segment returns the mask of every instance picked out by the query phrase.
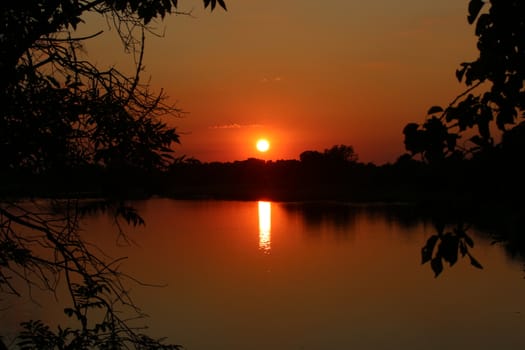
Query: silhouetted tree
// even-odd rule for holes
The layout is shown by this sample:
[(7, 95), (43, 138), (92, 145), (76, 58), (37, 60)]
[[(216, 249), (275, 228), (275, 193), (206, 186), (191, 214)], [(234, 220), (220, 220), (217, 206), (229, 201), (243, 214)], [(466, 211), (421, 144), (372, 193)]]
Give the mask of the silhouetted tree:
[[(177, 114), (178, 110), (165, 102), (163, 93), (156, 94), (139, 81), (144, 50), (145, 33), (151, 30), (149, 24), (153, 19), (177, 12), (177, 0), (39, 0), (35, 1), (5, 0), (0, 3), (0, 170), (3, 179), (13, 179), (24, 173), (30, 176), (50, 175), (69, 177), (73, 169), (80, 171), (93, 166), (122, 174), (128, 169), (163, 169), (173, 161), (171, 145), (179, 140), (176, 131), (161, 120), (160, 116)], [(67, 193), (68, 199), (30, 202), (7, 198), (0, 198), (0, 292), (22, 295), (18, 281), (22, 280), (28, 285), (54, 290), (62, 280), (66, 284), (73, 304), (63, 311), (79, 323), (78, 329), (62, 329), (55, 332), (40, 321), (25, 322), (17, 344), (23, 348), (67, 349), (104, 348), (178, 348), (150, 338), (128, 324), (121, 308), (141, 314), (130, 298), (124, 283), (127, 276), (118, 270), (118, 260), (112, 261), (84, 241), (79, 232), (81, 218), (88, 213), (106, 211), (111, 212), (122, 235), (121, 221), (134, 225), (141, 225), (143, 221), (134, 208), (125, 205), (122, 190), (104, 194), (109, 200), (87, 202), (79, 201), (75, 193)], [(78, 37), (74, 30), (87, 14), (98, 14), (114, 25), (126, 51), (136, 54), (135, 74), (127, 75), (113, 68), (102, 70), (90, 62), (82, 50), (83, 43), (101, 33)], [(217, 4), (226, 9), (223, 0), (204, 0), (204, 6), (214, 9)], [(119, 178), (113, 185), (118, 188)]]
[(329, 162), (334, 163), (357, 163), (358, 157), (354, 150), (352, 146), (342, 145), (335, 145), (329, 149), (325, 149), (324, 156)]
[(328, 149), (325, 149), (322, 153), (318, 151), (309, 150), (305, 151), (300, 154), (300, 158), (301, 162), (309, 164), (330, 163), (334, 164), (349, 163), (357, 163), (358, 157), (354, 150), (352, 146), (342, 145), (335, 145)]
[[(508, 197), (518, 200), (512, 203), (521, 207), (525, 190), (523, 186), (510, 180), (509, 175), (523, 176), (522, 164), (525, 154), (525, 87), (525, 2), (514, 0), (469, 0), (467, 22), (474, 25), (479, 56), (475, 61), (462, 63), (456, 73), (457, 80), (466, 84), (466, 90), (454, 99), (447, 107), (433, 106), (428, 111), (426, 121), (421, 125), (412, 122), (403, 129), (406, 149), (413, 155), (421, 154), (422, 159), (430, 163), (440, 163), (452, 159), (470, 159), (465, 174), (460, 174), (459, 167), (448, 172), (453, 176), (447, 179), (450, 186), (453, 182), (472, 187), (471, 194), (479, 198), (487, 197), (489, 193), (506, 193), (498, 198), (507, 201)], [(437, 233), (430, 238), (422, 251), (423, 263), (429, 262), (436, 275), (441, 274), (444, 261), (452, 265), (456, 262), (458, 254), (468, 256), (472, 265), (481, 269), (481, 264), (474, 259), (468, 249), (473, 246), (473, 241), (467, 236), (465, 227), (459, 222), (452, 231), (444, 232), (444, 224), (437, 225)]]
[[(509, 132), (517, 126), (522, 126), (525, 115), (525, 92), (523, 83), (525, 78), (525, 2), (515, 0), (504, 1), (496, 0), (484, 1), (480, 0), (469, 0), (467, 21), (475, 26), (475, 34), (478, 38), (479, 57), (475, 61), (462, 63), (456, 73), (457, 80), (464, 83), (468, 88), (446, 107), (436, 106), (429, 109), (427, 120), (421, 125), (414, 123), (408, 124), (404, 130), (406, 150), (414, 154), (421, 154), (424, 159), (431, 162), (460, 154), (468, 155), (489, 149), (510, 146), (518, 149), (523, 159), (523, 144), (496, 142), (491, 127), (494, 123), (504, 139), (515, 136), (519, 131)], [(464, 147), (459, 145), (458, 140), (470, 130), (469, 138)]]
[(308, 150), (303, 152), (300, 155), (300, 161), (304, 163), (314, 163), (312, 164), (318, 163), (323, 161), (324, 157), (324, 156), (321, 152), (317, 151)]

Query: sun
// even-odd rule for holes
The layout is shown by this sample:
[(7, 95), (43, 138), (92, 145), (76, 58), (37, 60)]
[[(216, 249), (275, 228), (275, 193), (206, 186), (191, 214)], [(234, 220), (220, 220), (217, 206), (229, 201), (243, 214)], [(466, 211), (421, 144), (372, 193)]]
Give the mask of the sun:
[(264, 139), (259, 139), (256, 144), (256, 147), (259, 152), (267, 152), (269, 149), (270, 148), (270, 144), (268, 140)]

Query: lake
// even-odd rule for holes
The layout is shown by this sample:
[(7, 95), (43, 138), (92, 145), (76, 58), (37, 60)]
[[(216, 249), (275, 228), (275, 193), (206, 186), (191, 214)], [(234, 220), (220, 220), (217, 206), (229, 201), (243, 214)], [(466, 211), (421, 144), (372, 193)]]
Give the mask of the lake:
[[(104, 216), (89, 219), (85, 227), (85, 235), (114, 256), (129, 256), (122, 268), (143, 282), (164, 285), (160, 288), (131, 285), (135, 301), (148, 315), (149, 334), (158, 337), (166, 336), (170, 342), (184, 345), (187, 350), (269, 349), (525, 349), (525, 276), (523, 261), (511, 258), (502, 245), (491, 245), (491, 239), (483, 232), (471, 232), (476, 244), (471, 252), (484, 266), (483, 271), (473, 267), (462, 257), (454, 267), (445, 266), (442, 274), (436, 279), (428, 264), (421, 265), (421, 248), (436, 230), (430, 221), (418, 216), (411, 207), (401, 205), (385, 207), (334, 203), (295, 203), (152, 199), (134, 203), (147, 222), (144, 228), (126, 230), (135, 243), (130, 246), (119, 246), (110, 219)], [(0, 326), (7, 330), (16, 321), (31, 318), (53, 319), (57, 312), (32, 303), (19, 303), (1, 314)]]

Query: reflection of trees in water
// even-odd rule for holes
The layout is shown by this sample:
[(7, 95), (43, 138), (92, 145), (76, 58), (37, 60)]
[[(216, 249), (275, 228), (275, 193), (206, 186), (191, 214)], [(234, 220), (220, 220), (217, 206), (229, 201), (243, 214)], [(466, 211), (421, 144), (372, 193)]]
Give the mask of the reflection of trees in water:
[(437, 277), (445, 268), (453, 266), (463, 258), (475, 267), (481, 268), (482, 263), (475, 258), (475, 240), (488, 240), (502, 246), (510, 258), (525, 261), (525, 218), (518, 213), (491, 209), (481, 210), (477, 208), (473, 210), (460, 209), (447, 206), (420, 206), (404, 204), (353, 204), (341, 202), (297, 202), (284, 204), (283, 207), (287, 212), (298, 216), (306, 226), (314, 229), (307, 232), (319, 234), (327, 231), (321, 228), (327, 226), (335, 228), (328, 231), (339, 236), (346, 236), (351, 233), (359, 217), (364, 217), (372, 221), (380, 220), (404, 228), (403, 232), (414, 232), (414, 228), (422, 224), (426, 227), (433, 227), (427, 232), (420, 232), (431, 235), (422, 249), (422, 263), (428, 263)]
[(396, 204), (355, 204), (340, 202), (297, 202), (295, 203), (288, 203), (283, 206), (287, 212), (299, 215), (303, 221), (307, 226), (315, 228), (327, 224), (341, 230), (349, 230), (354, 226), (357, 217), (363, 216), (371, 220), (381, 220), (398, 225), (403, 228), (413, 228), (422, 223), (429, 221), (428, 217), (422, 216), (415, 206)]
[(365, 206), (363, 212), (369, 219), (376, 220), (384, 220), (390, 224), (395, 224), (405, 229), (411, 229), (423, 223), (425, 224), (429, 222), (429, 218), (421, 214), (417, 207), (412, 205), (398, 204), (380, 204), (378, 205), (371, 205)]
[[(429, 218), (421, 215), (415, 206), (396, 204), (360, 204), (331, 201), (321, 201), (317, 202), (297, 202), (284, 204), (283, 207), (288, 213), (295, 215), (311, 230), (305, 231), (312, 235), (320, 235), (326, 232), (340, 236), (347, 236), (351, 234), (359, 218), (364, 218), (370, 221), (383, 221), (390, 225), (396, 225), (404, 229), (404, 232), (413, 232), (412, 229), (419, 225), (429, 223)], [(329, 230), (322, 230), (327, 227), (333, 228)]]
[(495, 205), (481, 206), (474, 205), (467, 207), (433, 206), (425, 209), (425, 215), (430, 215), (434, 228), (434, 232), (422, 249), (422, 263), (428, 263), (437, 277), (442, 272), (445, 266), (452, 267), (461, 258), (465, 258), (473, 267), (482, 268), (482, 262), (478, 261), (474, 256), (475, 241), (479, 239), (488, 240), (492, 243), (504, 248), (507, 256), (513, 260), (525, 261), (525, 241), (523, 234), (525, 223), (518, 208), (511, 208), (507, 206), (499, 207)]
[(338, 234), (351, 232), (351, 229), (355, 224), (356, 218), (360, 213), (359, 207), (349, 205), (344, 203), (330, 202), (300, 202), (295, 203), (286, 203), (283, 207), (288, 212), (299, 216), (306, 226), (316, 229), (310, 232), (322, 232), (318, 229), (325, 225), (334, 227), (333, 233), (334, 232)]
[(525, 217), (519, 212), (515, 211), (511, 212), (507, 211), (497, 211), (490, 215), (479, 215), (478, 219), (473, 227), (484, 235), (489, 237), (493, 242), (504, 247), (506, 254), (512, 259), (518, 259), (525, 262)]

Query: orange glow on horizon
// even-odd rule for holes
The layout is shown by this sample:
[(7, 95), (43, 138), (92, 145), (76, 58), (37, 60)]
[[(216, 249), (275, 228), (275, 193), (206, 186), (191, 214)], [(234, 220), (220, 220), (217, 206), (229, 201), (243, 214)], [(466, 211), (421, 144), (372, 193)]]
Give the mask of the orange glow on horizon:
[[(305, 6), (298, 17), (295, 2), (270, 0), (262, 5), (257, 2), (240, 2), (234, 11), (209, 13), (199, 5), (192, 14), (201, 20), (195, 21), (187, 16), (166, 16), (161, 26), (166, 35), (150, 35), (144, 63), (146, 76), (152, 76), (151, 87), (154, 92), (164, 89), (169, 99), (166, 104), (175, 105), (188, 114), (183, 118), (170, 119), (170, 126), (176, 127), (181, 135), (181, 144), (176, 146), (176, 153), (208, 162), (228, 162), (250, 158), (297, 159), (304, 150), (322, 151), (340, 143), (353, 146), (361, 162), (379, 164), (394, 162), (405, 152), (402, 130), (407, 123), (421, 120), (430, 105), (446, 103), (463, 91), (454, 74), (460, 63), (478, 54), (472, 28), (465, 19), (466, 7), (453, 0), (429, 3), (411, 0), (401, 5), (384, 0), (363, 3), (358, 6), (353, 2), (338, 0), (330, 6)], [(133, 56), (124, 54), (117, 34), (109, 30), (95, 39), (87, 41), (86, 51), (98, 64), (134, 73)], [(106, 24), (104, 18), (95, 17), (80, 24), (78, 36), (91, 35)], [(268, 137), (271, 144), (266, 154), (254, 147), (259, 137)]]

